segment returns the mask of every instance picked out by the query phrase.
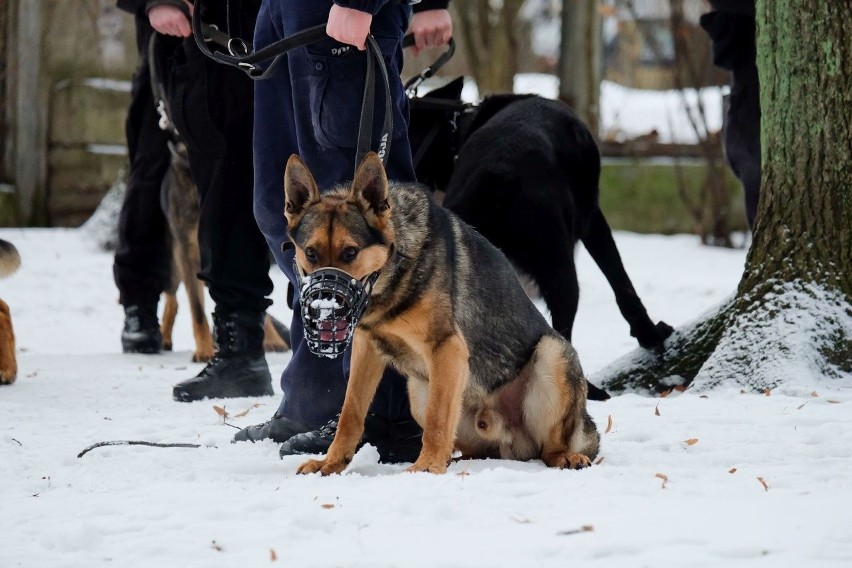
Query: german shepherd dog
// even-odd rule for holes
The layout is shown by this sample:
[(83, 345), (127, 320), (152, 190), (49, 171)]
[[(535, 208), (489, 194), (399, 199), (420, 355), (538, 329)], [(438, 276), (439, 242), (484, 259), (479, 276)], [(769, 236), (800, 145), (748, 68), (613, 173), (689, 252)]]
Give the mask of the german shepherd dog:
[[(663, 341), (674, 331), (666, 322), (652, 323), (625, 270), (610, 229), (598, 205), (601, 158), (596, 144), (588, 128), (564, 103), (532, 95), (495, 95), (475, 106), (461, 104), (461, 78), (411, 101), (411, 122), (409, 131), (418, 179), (435, 190), (446, 191), (442, 203), (504, 252), (517, 270), (536, 284), (551, 314), (553, 327), (570, 342), (579, 299), (579, 288), (573, 255), (577, 241), (582, 242), (611, 285), (620, 310), (641, 347), (662, 352)], [(606, 393), (591, 384), (589, 394), (590, 399), (609, 399)]]
[(409, 471), (445, 472), (454, 448), (471, 458), (494, 457), (523, 460), (540, 458), (550, 467), (575, 468), (589, 466), (599, 450), (599, 434), (586, 409), (587, 386), (576, 352), (565, 338), (554, 330), (526, 295), (510, 263), (497, 248), (451, 212), (435, 204), (427, 190), (417, 185), (390, 184), (378, 155), (369, 152), (358, 168), (351, 186), (339, 186), (321, 194), (310, 171), (297, 155), (289, 159), (285, 174), (285, 215), (298, 273), (304, 275), (300, 291), (305, 312), (305, 293), (321, 273), (343, 271), (351, 282), (368, 282), (371, 292), (362, 316), (344, 314), (330, 326), (319, 325), (318, 338), (341, 339), (347, 324), (352, 330), (351, 372), (335, 438), (324, 459), (306, 461), (297, 471), (327, 475), (342, 471), (352, 459), (363, 432), (365, 415), (388, 363), (407, 377), (412, 414), (423, 429), (423, 449)]
[[(186, 144), (183, 138), (173, 126), (158, 63), (158, 33), (153, 33), (149, 44), (150, 78), (156, 106), (161, 117), (160, 126), (169, 133), (170, 166), (161, 184), (161, 206), (167, 221), (171, 246), (170, 279), (164, 292), (165, 304), (161, 329), (164, 350), (173, 350), (172, 334), (178, 307), (176, 293), (182, 281), (189, 300), (195, 346), (192, 362), (208, 362), (215, 353), (214, 341), (205, 312), (204, 284), (197, 276), (201, 268), (198, 232), (200, 216), (199, 193), (191, 174)], [(286, 351), (290, 349), (290, 335), (287, 326), (266, 314), (264, 330), (264, 351)]]
[[(17, 374), (17, 366), (15, 348), (15, 339), (9, 306), (4, 301), (0, 299), (0, 384), (10, 384), (15, 381)], [(10, 242), (0, 239), (0, 278), (4, 278), (14, 273), (20, 267), (20, 256), (16, 248)]]

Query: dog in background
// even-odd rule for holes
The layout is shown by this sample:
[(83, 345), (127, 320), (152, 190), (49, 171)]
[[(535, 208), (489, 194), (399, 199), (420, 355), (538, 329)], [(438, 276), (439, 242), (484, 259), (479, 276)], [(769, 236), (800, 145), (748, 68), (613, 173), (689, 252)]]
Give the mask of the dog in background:
[[(0, 299), (0, 384), (10, 384), (15, 381), (17, 374), (17, 368), (15, 348), (15, 339), (9, 306), (4, 301)], [(4, 278), (14, 273), (20, 266), (20, 256), (16, 248), (10, 242), (0, 239), (0, 278)]]
[(369, 153), (359, 166), (351, 187), (342, 185), (321, 194), (307, 166), (295, 155), (288, 162), (285, 175), (285, 214), (298, 272), (303, 275), (300, 289), (308, 346), (317, 354), (343, 351), (337, 344), (352, 339), (351, 372), (336, 435), (325, 459), (305, 462), (298, 472), (330, 474), (342, 471), (352, 459), (363, 432), (365, 415), (388, 363), (407, 376), (412, 415), (423, 428), (423, 449), (409, 471), (445, 472), (454, 448), (474, 458), (493, 457), (524, 460), (540, 458), (550, 467), (575, 468), (589, 466), (599, 449), (599, 434), (586, 409), (587, 386), (576, 352), (565, 338), (554, 330), (527, 296), (504, 254), (451, 212), (437, 205), (425, 189), (415, 184), (390, 184), (378, 155)]
[[(164, 293), (165, 304), (161, 329), (164, 350), (170, 351), (173, 347), (173, 329), (178, 307), (176, 292), (182, 282), (189, 300), (195, 347), (192, 362), (207, 362), (215, 355), (215, 344), (205, 312), (204, 284), (197, 276), (201, 268), (198, 228), (200, 217), (199, 194), (191, 174), (185, 141), (172, 123), (158, 63), (158, 50), (159, 33), (153, 33), (149, 42), (150, 76), (155, 105), (160, 115), (160, 127), (170, 134), (169, 148), (171, 156), (170, 165), (161, 185), (161, 206), (167, 221), (171, 246), (170, 280)], [(282, 352), (290, 349), (290, 331), (285, 325), (267, 313), (265, 318), (263, 347), (266, 352)]]
[[(504, 252), (517, 270), (537, 286), (550, 312), (553, 327), (570, 342), (579, 299), (579, 288), (573, 254), (577, 241), (581, 241), (608, 280), (620, 310), (641, 347), (662, 351), (662, 344), (674, 329), (662, 321), (654, 325), (627, 275), (609, 227), (598, 205), (601, 162), (599, 150), (588, 128), (564, 103), (532, 95), (495, 95), (475, 106), (461, 104), (462, 79), (457, 79), (419, 98), (412, 99), (409, 131), (418, 179), (435, 190), (444, 191), (443, 204)], [(607, 393), (591, 385), (590, 399), (608, 399)]]

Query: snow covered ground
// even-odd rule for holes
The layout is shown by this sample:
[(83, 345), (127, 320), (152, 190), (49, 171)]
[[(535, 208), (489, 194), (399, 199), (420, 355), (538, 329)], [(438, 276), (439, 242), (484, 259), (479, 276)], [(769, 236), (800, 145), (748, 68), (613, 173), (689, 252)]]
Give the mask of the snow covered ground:
[[(223, 406), (232, 416), (226, 421), (239, 427), (265, 420), (275, 410), (281, 391), (275, 397), (178, 403), (171, 401), (171, 385), (196, 373), (202, 366), (190, 363), (191, 332), (185, 307), (177, 322), (176, 352), (157, 356), (122, 355), (119, 340), (122, 317), (111, 275), (111, 255), (98, 250), (83, 230), (3, 229), (0, 237), (15, 242), (24, 259), (20, 273), (0, 283), (0, 295), (11, 305), (18, 339), (19, 381), (0, 390), (0, 567), (324, 566), (400, 567), (639, 566), (851, 566), (852, 558), (852, 386), (803, 376), (791, 395), (742, 393), (738, 390), (674, 394), (660, 400), (629, 394), (589, 406), (602, 434), (602, 462), (585, 471), (552, 471), (539, 462), (460, 461), (443, 476), (402, 473), (404, 465), (380, 465), (372, 447), (361, 449), (346, 474), (327, 478), (294, 475), (301, 458), (278, 459), (276, 443), (230, 444), (234, 431), (212, 407)], [(660, 237), (618, 233), (617, 241), (630, 274), (652, 317), (680, 326), (721, 301), (736, 288), (745, 252), (701, 247), (692, 236)], [(603, 278), (583, 249), (577, 253), (582, 295), (575, 335), (582, 362), (590, 375), (634, 346)], [(76, 455), (92, 443), (109, 440), (201, 443), (200, 449), (121, 446), (96, 448), (81, 458)], [(280, 277), (273, 270), (276, 286), (274, 313), (287, 319)], [(269, 356), (274, 377), (286, 366), (287, 354)]]

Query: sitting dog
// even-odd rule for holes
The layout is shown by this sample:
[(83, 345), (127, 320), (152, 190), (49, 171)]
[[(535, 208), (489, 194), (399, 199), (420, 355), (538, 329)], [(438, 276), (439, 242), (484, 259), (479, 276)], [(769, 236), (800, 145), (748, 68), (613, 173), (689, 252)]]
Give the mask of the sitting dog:
[[(601, 158), (596, 144), (586, 125), (564, 103), (531, 95), (495, 95), (475, 106), (461, 104), (462, 79), (458, 79), (419, 98), (412, 99), (409, 133), (418, 179), (435, 190), (446, 192), (442, 203), (504, 252), (517, 270), (536, 284), (551, 314), (553, 327), (570, 341), (579, 298), (579, 289), (573, 254), (577, 240), (582, 242), (611, 285), (620, 310), (641, 347), (661, 351), (664, 340), (674, 331), (666, 322), (653, 323), (626, 273), (610, 229), (598, 205)], [(609, 399), (606, 393), (591, 384), (589, 394), (590, 399)]]
[(293, 246), (307, 343), (314, 354), (337, 357), (352, 339), (351, 372), (336, 435), (325, 459), (305, 462), (298, 472), (330, 474), (342, 471), (352, 459), (363, 432), (365, 415), (388, 363), (407, 378), (412, 415), (423, 428), (423, 449), (409, 471), (445, 472), (454, 448), (469, 457), (497, 457), (522, 460), (540, 458), (550, 467), (578, 468), (590, 465), (599, 449), (599, 434), (586, 409), (587, 386), (576, 352), (565, 338), (553, 329), (526, 295), (508, 260), (499, 250), (451, 212), (436, 205), (427, 191), (418, 185), (390, 184), (377, 154), (369, 153), (359, 166), (351, 186), (339, 186), (321, 194), (311, 173), (297, 156), (290, 157), (285, 174), (285, 214), (290, 240), (283, 246)]
[[(9, 307), (4, 301), (0, 300), (0, 384), (10, 384), (15, 381), (17, 374), (17, 368), (15, 348), (15, 338), (13, 330), (11, 315)], [(14, 273), (20, 267), (20, 256), (16, 248), (10, 242), (0, 239), (0, 278), (4, 278)]]

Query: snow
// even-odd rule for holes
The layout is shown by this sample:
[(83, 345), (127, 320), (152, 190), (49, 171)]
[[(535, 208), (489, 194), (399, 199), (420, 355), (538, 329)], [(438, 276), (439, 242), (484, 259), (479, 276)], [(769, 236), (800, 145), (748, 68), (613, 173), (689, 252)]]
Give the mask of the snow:
[[(122, 314), (110, 272), (112, 259), (85, 230), (2, 229), (0, 236), (16, 244), (24, 261), (18, 274), (0, 282), (0, 295), (11, 305), (18, 342), (19, 378), (15, 385), (0, 387), (0, 557), (1, 567), (181, 566), (190, 567), (273, 566), (458, 567), (531, 566), (721, 566), (852, 566), (852, 389), (849, 381), (826, 381), (807, 365), (797, 366), (796, 391), (753, 394), (722, 387), (700, 393), (689, 390), (660, 399), (628, 394), (588, 405), (602, 435), (602, 462), (584, 471), (550, 471), (541, 462), (459, 461), (442, 476), (403, 473), (404, 465), (379, 465), (374, 447), (362, 448), (345, 474), (328, 478), (294, 475), (302, 457), (279, 458), (274, 442), (230, 444), (234, 429), (224, 424), (214, 405), (226, 408), (231, 425), (244, 426), (265, 420), (275, 409), (282, 393), (269, 397), (178, 403), (171, 400), (171, 385), (197, 373), (201, 366), (191, 363), (192, 337), (185, 297), (175, 329), (175, 353), (153, 356), (120, 354)], [(746, 251), (702, 247), (693, 236), (643, 236), (618, 232), (615, 237), (629, 274), (652, 317), (680, 327), (729, 298), (739, 279)], [(582, 294), (574, 339), (584, 368), (591, 376), (634, 346), (605, 281), (583, 249), (576, 254)], [(200, 444), (200, 449), (106, 446), (76, 457), (87, 446), (107, 439)], [(282, 276), (275, 270), (274, 314), (289, 322)], [(289, 355), (270, 354), (273, 377), (281, 374)]]

